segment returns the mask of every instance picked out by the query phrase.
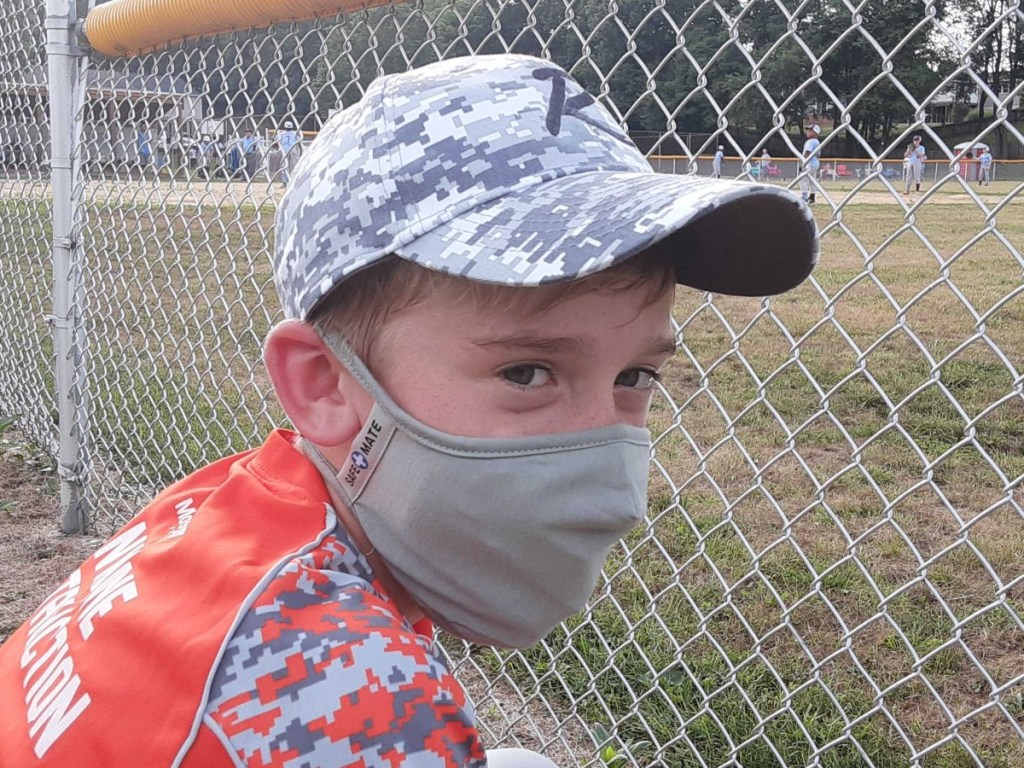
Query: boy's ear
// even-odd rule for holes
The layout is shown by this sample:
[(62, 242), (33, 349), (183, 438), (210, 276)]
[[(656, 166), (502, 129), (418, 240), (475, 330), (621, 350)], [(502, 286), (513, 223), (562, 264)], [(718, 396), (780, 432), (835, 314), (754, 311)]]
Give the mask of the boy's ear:
[(337, 359), (310, 325), (297, 320), (286, 320), (272, 329), (264, 345), (264, 361), (279, 402), (300, 435), (316, 444), (325, 447), (348, 446), (361, 428), (372, 403), (372, 398)]

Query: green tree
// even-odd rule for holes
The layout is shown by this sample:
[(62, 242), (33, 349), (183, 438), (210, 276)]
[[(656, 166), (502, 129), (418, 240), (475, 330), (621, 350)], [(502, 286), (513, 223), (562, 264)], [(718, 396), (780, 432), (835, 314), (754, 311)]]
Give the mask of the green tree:
[[(812, 20), (805, 36), (819, 55), (833, 45), (840, 34), (845, 33), (840, 42), (821, 63), (823, 88), (818, 100), (837, 124), (848, 110), (851, 129), (877, 148), (889, 144), (897, 123), (915, 120), (914, 102), (921, 104), (953, 70), (953, 62), (949, 54), (936, 44), (934, 32), (930, 26), (915, 32), (914, 27), (927, 16), (926, 0), (874, 0), (859, 7), (859, 19), (852, 18), (849, 8), (840, 0), (824, 0), (820, 17)], [(847, 131), (844, 154), (859, 153), (860, 146), (855, 136)]]
[[(970, 60), (973, 71), (997, 97), (1001, 91), (1012, 91), (1024, 78), (1024, 23), (1021, 19), (1019, 2), (1008, 0), (973, 0), (955, 6), (954, 13), (962, 28), (968, 31), (971, 41), (981, 39), (981, 43), (971, 52)], [(964, 78), (970, 90), (978, 93), (978, 116), (983, 117), (991, 97), (970, 78)]]

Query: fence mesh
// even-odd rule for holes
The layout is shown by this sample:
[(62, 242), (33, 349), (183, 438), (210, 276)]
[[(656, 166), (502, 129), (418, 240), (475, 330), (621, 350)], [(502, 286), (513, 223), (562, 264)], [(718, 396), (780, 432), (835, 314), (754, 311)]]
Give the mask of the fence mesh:
[[(92, 58), (82, 115), (80, 228), (84, 254), (87, 495), (97, 531), (110, 534), (161, 487), (207, 461), (257, 444), (282, 419), (259, 363), (262, 337), (281, 313), (269, 282), (274, 212), (292, 163), (332, 111), (357, 100), (373, 77), (454, 56), (510, 51), (550, 57), (570, 70), (630, 129), (660, 172), (708, 174), (718, 144), (730, 158), (723, 174), (810, 188), (823, 235), (821, 267), (803, 287), (770, 301), (683, 293), (674, 314), (682, 351), (668, 366), (651, 415), (656, 457), (647, 523), (616, 547), (588, 609), (529, 651), (500, 652), (441, 638), (454, 670), (472, 693), (486, 740), (541, 748), (560, 763), (689, 766), (1012, 766), (1024, 763), (1024, 515), (1021, 486), (1024, 475), (1024, 203), (1012, 159), (1024, 157), (1020, 112), (1024, 18), (1019, 1), (937, 6), (926, 2), (602, 0), (423, 0), (342, 17), (228, 34), (122, 62)], [(34, 0), (13, 0), (0, 23), (1, 244), (7, 266), (0, 281), (0, 411), (21, 414), (23, 429), (45, 445), (51, 442), (51, 345), (45, 325), (49, 276), (46, 93), (39, 4)], [(921, 189), (904, 190), (903, 153), (913, 134), (921, 135), (931, 161)], [(801, 160), (802, 124), (822, 125), (824, 173)], [(969, 173), (978, 144), (987, 143), (1000, 166), (987, 186)]]
[(55, 451), (55, 430), (52, 417), (53, 348), (46, 319), (50, 304), (50, 195), (47, 164), (49, 132), (47, 112), (39, 107), (39, 94), (46, 91), (45, 46), (42, 5), (35, 0), (13, 0), (0, 19), (0, 239), (4, 277), (0, 280), (0, 412), (20, 415), (20, 429), (39, 443)]

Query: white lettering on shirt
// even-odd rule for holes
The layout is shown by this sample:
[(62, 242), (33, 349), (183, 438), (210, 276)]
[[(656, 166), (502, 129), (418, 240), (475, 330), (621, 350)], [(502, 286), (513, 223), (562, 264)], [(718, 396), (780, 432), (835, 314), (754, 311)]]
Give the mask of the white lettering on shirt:
[(67, 654), (66, 629), (60, 631), (64, 639), (60, 654), (54, 666), (50, 667), (28, 693), (26, 700), (30, 738), (35, 741), (33, 748), (37, 757), (42, 758), (52, 745), (90, 704), (91, 700), (87, 692), (75, 699), (81, 680), (75, 672), (72, 658)]
[[(20, 663), (22, 669), (29, 667), (23, 678), (29, 733), (35, 754), (41, 759), (59, 736), (77, 719), (90, 703), (90, 698), (86, 692), (76, 698), (81, 681), (74, 671), (74, 664), (69, 652), (67, 628), (71, 620), (72, 609), (81, 584), (81, 571), (77, 570), (36, 612), (29, 623), (28, 635)], [(37, 658), (38, 645), (46, 638), (51, 639), (49, 644)]]
[(175, 507), (178, 518), (177, 525), (168, 532), (166, 538), (170, 538), (179, 537), (185, 534), (190, 523), (197, 510), (191, 497), (176, 504)]
[[(45, 601), (28, 622), (26, 644), (20, 659), (20, 666), (24, 670), (23, 685), (29, 734), (36, 756), (41, 759), (58, 739), (91, 704), (88, 692), (78, 693), (82, 682), (76, 671), (70, 650), (68, 630), (82, 583), (82, 572), (79, 568)], [(77, 624), (83, 640), (88, 640), (94, 629), (94, 619), (106, 615), (118, 599), (124, 604), (138, 596), (131, 560), (146, 544), (146, 523), (142, 522), (127, 529), (95, 552), (94, 559), (94, 574), (79, 610)]]
[(98, 550), (95, 559), (95, 573), (81, 608), (78, 624), (82, 637), (87, 640), (94, 630), (94, 619), (106, 615), (118, 599), (123, 603), (129, 602), (138, 596), (131, 559), (141, 551), (146, 544), (145, 521), (125, 530)]

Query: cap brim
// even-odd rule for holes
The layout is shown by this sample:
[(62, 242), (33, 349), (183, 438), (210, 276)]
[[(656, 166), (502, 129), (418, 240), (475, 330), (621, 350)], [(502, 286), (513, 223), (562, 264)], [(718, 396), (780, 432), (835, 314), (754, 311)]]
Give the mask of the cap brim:
[(817, 227), (808, 207), (795, 195), (781, 187), (666, 174), (595, 171), (563, 177), (518, 190), (481, 205), (395, 249), (396, 254), (422, 266), (489, 283), (528, 286), (580, 278), (612, 266), (662, 241), (677, 254), (677, 282), (705, 291), (744, 296), (768, 296), (788, 290), (806, 279), (818, 258)]

